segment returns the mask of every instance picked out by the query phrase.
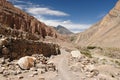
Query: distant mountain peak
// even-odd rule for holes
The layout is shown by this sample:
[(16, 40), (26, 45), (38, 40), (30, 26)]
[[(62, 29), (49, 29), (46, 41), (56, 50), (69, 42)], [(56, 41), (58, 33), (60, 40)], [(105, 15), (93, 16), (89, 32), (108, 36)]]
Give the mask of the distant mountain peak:
[(63, 26), (61, 25), (56, 26), (58, 27), (53, 27), (61, 34), (65, 34), (70, 35), (68, 34), (73, 34), (73, 32), (72, 32)]
[(66, 28), (61, 25), (56, 26), (59, 28)]

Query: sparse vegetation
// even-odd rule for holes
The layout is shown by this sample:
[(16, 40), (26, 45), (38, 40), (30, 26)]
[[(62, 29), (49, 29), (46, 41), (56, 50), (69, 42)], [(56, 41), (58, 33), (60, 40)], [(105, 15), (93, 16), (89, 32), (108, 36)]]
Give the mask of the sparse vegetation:
[(106, 56), (117, 59), (120, 59), (120, 49), (116, 48), (103, 48), (101, 51), (104, 56)]
[(92, 56), (90, 52), (86, 47), (85, 49), (81, 49), (80, 51), (82, 55), (83, 54), (88, 57), (91, 58), (92, 58)]
[(87, 49), (94, 49), (98, 47), (95, 46), (87, 46)]
[(105, 65), (107, 61), (106, 59), (102, 59), (101, 61), (103, 65), (104, 64)]
[(115, 63), (120, 66), (120, 62), (116, 60), (115, 59)]
[(88, 47), (84, 47), (76, 46), (77, 49), (80, 50), (81, 54), (83, 54), (88, 57), (91, 58), (92, 58), (91, 51), (90, 53), (89, 49), (86, 48)]
[(70, 39), (70, 41), (72, 41), (76, 40), (76, 37), (75, 36), (71, 36)]

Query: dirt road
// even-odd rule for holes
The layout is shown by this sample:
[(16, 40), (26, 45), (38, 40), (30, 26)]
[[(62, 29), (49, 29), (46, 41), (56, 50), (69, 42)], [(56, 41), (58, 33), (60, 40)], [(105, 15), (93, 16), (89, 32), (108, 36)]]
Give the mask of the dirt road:
[(54, 61), (57, 66), (58, 72), (58, 76), (54, 77), (56, 78), (52, 80), (80, 80), (78, 76), (76, 75), (71, 71), (70, 70), (68, 64), (68, 59), (70, 55), (71, 54), (65, 51), (66, 50), (61, 50), (61, 52), (62, 54), (58, 56), (58, 57), (54, 59)]

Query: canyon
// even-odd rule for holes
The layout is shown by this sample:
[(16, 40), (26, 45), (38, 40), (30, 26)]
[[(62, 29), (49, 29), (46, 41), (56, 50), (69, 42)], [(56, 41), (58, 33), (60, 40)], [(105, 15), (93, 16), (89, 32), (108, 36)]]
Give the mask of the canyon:
[(115, 6), (103, 19), (85, 31), (80, 33), (74, 34), (67, 29), (60, 25), (56, 28), (49, 26), (38, 20), (29, 14), (15, 7), (9, 1), (5, 0), (0, 0), (0, 79), (3, 80), (58, 80), (120, 80), (120, 44), (119, 46), (120, 42), (119, 43), (120, 37), (119, 38), (120, 30), (120, 0), (118, 0), (117, 4)]

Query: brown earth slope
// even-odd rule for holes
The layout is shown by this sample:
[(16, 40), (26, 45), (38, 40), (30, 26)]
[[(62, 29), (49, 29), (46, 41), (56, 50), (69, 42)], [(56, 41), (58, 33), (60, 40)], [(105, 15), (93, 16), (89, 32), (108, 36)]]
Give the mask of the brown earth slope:
[(76, 43), (78, 44), (78, 42), (80, 46), (95, 46), (110, 47), (115, 47), (120, 48), (120, 40), (119, 42), (120, 38), (120, 0), (118, 0), (118, 1), (114, 8), (104, 17), (101, 21), (97, 23), (87, 30), (79, 34), (75, 42)]
[(46, 42), (44, 41), (43, 43), (44, 38), (48, 37), (48, 36), (55, 39), (58, 38), (59, 38), (59, 34), (52, 28), (47, 26), (43, 23), (39, 21), (33, 17), (23, 11), (19, 9), (14, 7), (11, 3), (5, 0), (0, 0), (0, 57), (10, 58), (13, 59), (17, 59), (21, 57), (29, 55), (29, 56), (33, 54), (43, 54), (45, 56), (49, 56), (54, 55), (58, 53), (60, 53), (59, 50), (59, 46), (56, 44), (50, 43), (49, 44), (47, 40)]
[(31, 16), (23, 11), (19, 9), (14, 7), (11, 3), (5, 0), (0, 0), (0, 21), (1, 25), (3, 25), (11, 28), (14, 29), (23, 31), (28, 32), (30, 33), (39, 35), (40, 39), (41, 37), (44, 38), (45, 38), (45, 36), (57, 37), (57, 32), (53, 29), (47, 26), (43, 23), (39, 21), (32, 16)]

